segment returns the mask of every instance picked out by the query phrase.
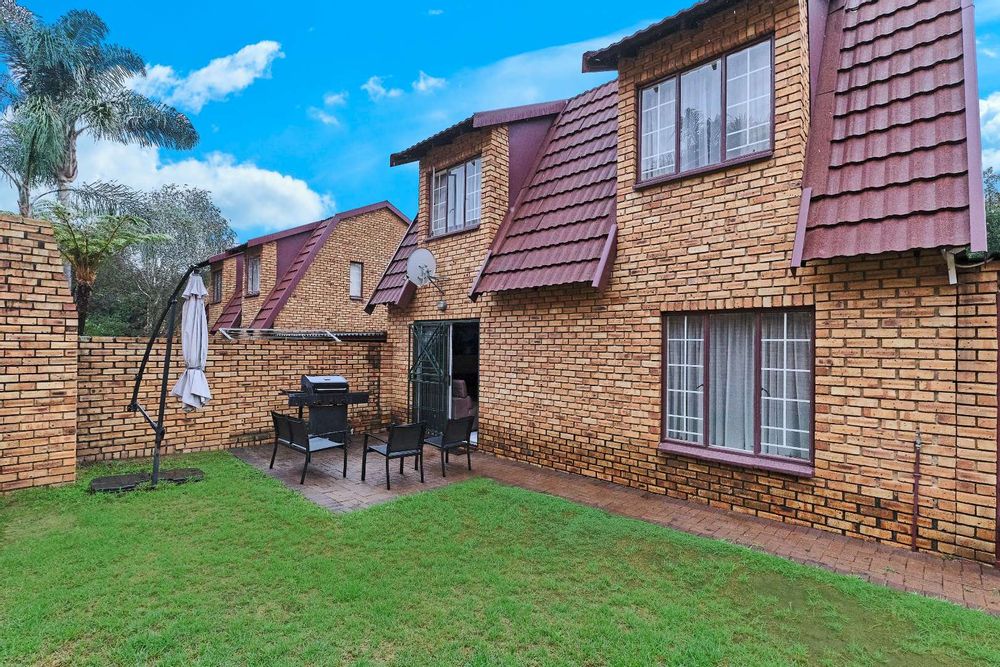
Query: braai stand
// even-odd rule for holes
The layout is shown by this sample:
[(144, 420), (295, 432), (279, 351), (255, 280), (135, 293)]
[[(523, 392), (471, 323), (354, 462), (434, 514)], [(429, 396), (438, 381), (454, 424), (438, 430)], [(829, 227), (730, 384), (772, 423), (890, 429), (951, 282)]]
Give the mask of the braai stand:
[(369, 392), (350, 392), (348, 383), (343, 377), (334, 375), (315, 376), (303, 375), (301, 379), (301, 391), (286, 391), (289, 407), (298, 407), (298, 417), (302, 419), (304, 406), (309, 408), (309, 434), (316, 435), (349, 431), (348, 405), (369, 403)]

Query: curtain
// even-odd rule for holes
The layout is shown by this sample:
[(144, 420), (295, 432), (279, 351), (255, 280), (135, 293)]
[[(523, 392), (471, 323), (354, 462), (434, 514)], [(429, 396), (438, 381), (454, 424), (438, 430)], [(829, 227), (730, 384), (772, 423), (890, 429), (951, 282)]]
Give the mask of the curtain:
[(710, 319), (709, 330), (709, 444), (717, 446), (749, 451), (754, 451), (754, 353), (755, 319), (753, 313), (735, 313), (714, 316)]
[(717, 60), (682, 75), (681, 82), (681, 170), (685, 171), (720, 162), (721, 140), (721, 62)]
[(809, 459), (812, 389), (812, 314), (805, 312), (782, 312), (765, 315), (762, 319), (762, 364), (761, 377), (762, 397), (761, 451), (766, 454)]

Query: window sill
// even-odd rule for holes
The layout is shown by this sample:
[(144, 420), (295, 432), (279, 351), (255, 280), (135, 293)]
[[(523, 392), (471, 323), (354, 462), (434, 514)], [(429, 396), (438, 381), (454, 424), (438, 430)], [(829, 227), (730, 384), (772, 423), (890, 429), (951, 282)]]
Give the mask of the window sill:
[(687, 444), (671, 441), (664, 441), (658, 447), (659, 451), (671, 454), (675, 454), (706, 461), (722, 463), (754, 469), (791, 475), (801, 477), (813, 477), (815, 468), (811, 462), (782, 459), (775, 457), (756, 456), (731, 450)]
[(470, 232), (480, 229), (480, 224), (476, 224), (476, 225), (449, 232), (447, 232), (435, 235), (429, 235), (424, 242), (430, 242)]
[(751, 154), (726, 162), (707, 166), (697, 169), (675, 174), (669, 174), (643, 180), (637, 180), (632, 188), (637, 191), (663, 184), (681, 180), (692, 177), (705, 175), (725, 170), (734, 167), (769, 159), (773, 156), (773, 148), (769, 150)]
[(260, 292), (248, 292), (244, 294), (244, 298), (252, 298), (260, 296)]
[(352, 296), (348, 298), (351, 300), (349, 301), (355, 302), (359, 302), (363, 300), (363, 298), (362, 297), (358, 297)]

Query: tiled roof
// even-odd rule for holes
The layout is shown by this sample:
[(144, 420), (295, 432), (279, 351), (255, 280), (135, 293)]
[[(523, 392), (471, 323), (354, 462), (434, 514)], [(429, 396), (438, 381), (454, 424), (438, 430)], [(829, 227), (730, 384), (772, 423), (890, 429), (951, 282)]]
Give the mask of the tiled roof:
[[(296, 256), (270, 293), (253, 321), (248, 328), (257, 329), (271, 329), (278, 315), (339, 222), (351, 218), (383, 208), (388, 209), (406, 223), (408, 218), (389, 202), (384, 201), (378, 203), (342, 212), (317, 223)], [(309, 227), (301, 227), (292, 231), (298, 232)], [(253, 241), (247, 243), (252, 245)]]
[(417, 245), (417, 233), (420, 215), (416, 215), (411, 223), (365, 307), (366, 312), (372, 313), (378, 304), (405, 306), (412, 298), (416, 286), (407, 280), (406, 273), (407, 260)]
[(612, 81), (572, 98), (555, 121), (540, 151), (540, 156), (518, 198), (500, 228), (470, 294), (572, 283), (588, 283), (598, 288), (606, 281), (614, 256), (616, 228), (615, 220), (617, 112), (617, 81)]
[(978, 103), (971, 1), (967, 0), (832, 0), (810, 133), (803, 197), (793, 261), (798, 266), (802, 260), (971, 244), (973, 250), (985, 250), (985, 217), (982, 190)]

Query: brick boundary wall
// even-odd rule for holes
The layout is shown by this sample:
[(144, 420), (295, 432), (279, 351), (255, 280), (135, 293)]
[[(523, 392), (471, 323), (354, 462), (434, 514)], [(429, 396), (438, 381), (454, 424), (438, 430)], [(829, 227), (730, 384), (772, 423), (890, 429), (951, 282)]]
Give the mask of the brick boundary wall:
[(0, 492), (22, 488), (71, 482), (75, 480), (76, 420), (77, 395), (76, 312), (55, 241), (49, 223), (0, 215), (0, 383)]
[[(346, 376), (352, 391), (369, 391), (372, 395), (369, 404), (349, 407), (350, 420), (355, 431), (381, 425), (380, 396), (380, 366), (385, 344), (360, 342), (227, 340), (214, 336), (210, 342), (206, 374), (214, 397), (203, 410), (184, 413), (177, 398), (168, 395), (164, 454), (222, 449), (256, 443), (269, 439), (273, 432), (269, 410), (294, 413), (279, 390), (297, 388), (302, 373), (318, 374), (335, 373)], [(153, 431), (140, 415), (127, 412), (134, 380), (147, 341), (129, 337), (85, 337), (80, 340), (79, 369), (79, 441), (77, 456), (79, 462), (152, 456)], [(155, 419), (165, 341), (156, 342), (140, 392), (140, 402)], [(179, 348), (175, 348), (169, 385), (170, 389), (184, 367)]]

